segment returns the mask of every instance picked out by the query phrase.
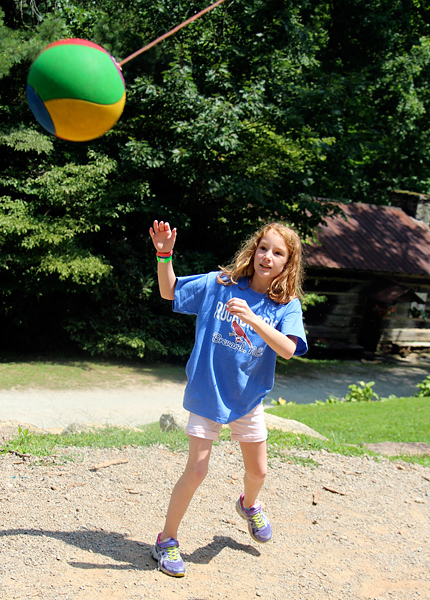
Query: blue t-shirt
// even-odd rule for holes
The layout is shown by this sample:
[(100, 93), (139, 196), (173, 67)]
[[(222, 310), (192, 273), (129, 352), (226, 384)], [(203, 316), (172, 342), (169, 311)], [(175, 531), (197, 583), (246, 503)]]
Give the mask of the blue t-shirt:
[(276, 354), (251, 327), (229, 313), (226, 309), (228, 299), (235, 297), (244, 299), (254, 313), (286, 335), (297, 336), (298, 341), (295, 355), (302, 355), (308, 351), (300, 301), (295, 299), (286, 304), (280, 304), (273, 301), (266, 295), (255, 292), (249, 287), (247, 278), (240, 279), (237, 284), (225, 286), (217, 282), (217, 272), (177, 278), (173, 308), (175, 312), (197, 315), (194, 347), (186, 367), (188, 381), (184, 396), (184, 409), (220, 423), (229, 423), (245, 415), (261, 402), (274, 385)]

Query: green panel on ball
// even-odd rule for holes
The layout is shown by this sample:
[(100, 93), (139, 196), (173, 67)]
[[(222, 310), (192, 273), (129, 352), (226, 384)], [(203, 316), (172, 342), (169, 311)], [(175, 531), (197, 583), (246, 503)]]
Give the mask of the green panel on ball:
[(118, 69), (109, 54), (101, 50), (83, 45), (70, 43), (51, 47), (42, 52), (35, 60), (30, 70), (27, 83), (32, 86), (43, 101), (61, 98), (73, 98), (101, 104), (111, 104), (119, 101), (124, 93), (124, 85), (122, 77)]

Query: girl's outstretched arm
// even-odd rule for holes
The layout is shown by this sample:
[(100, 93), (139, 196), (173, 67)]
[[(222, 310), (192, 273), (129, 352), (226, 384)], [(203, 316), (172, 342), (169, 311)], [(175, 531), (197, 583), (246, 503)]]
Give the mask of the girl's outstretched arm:
[(287, 336), (270, 325), (252, 311), (245, 300), (238, 298), (232, 298), (227, 303), (226, 307), (230, 314), (239, 318), (244, 322), (252, 326), (254, 330), (277, 354), (286, 359), (290, 359), (293, 356), (297, 346), (297, 336)]
[[(157, 253), (167, 254), (172, 251), (176, 240), (176, 236), (177, 232), (176, 227), (171, 231), (169, 223), (155, 220), (149, 231)], [(161, 297), (168, 300), (174, 300), (174, 295), (176, 283), (176, 276), (173, 269), (172, 259), (167, 262), (158, 262), (157, 270), (159, 287)]]

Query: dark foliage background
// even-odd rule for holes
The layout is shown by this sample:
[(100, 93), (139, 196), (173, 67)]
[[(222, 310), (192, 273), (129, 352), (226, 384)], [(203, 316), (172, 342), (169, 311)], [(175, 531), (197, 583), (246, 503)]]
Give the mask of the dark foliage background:
[(194, 0), (137, 0), (129, 2), (69, 0), (45, 1), (15, 0), (1, 3), (0, 124), (1, 167), (0, 188), (0, 350), (51, 350), (81, 348), (95, 355), (177, 359), (185, 358), (192, 344), (192, 319), (172, 314), (170, 305), (158, 298), (155, 261), (148, 230), (154, 218), (168, 220), (180, 230), (174, 259), (177, 275), (212, 270), (231, 259), (239, 243), (263, 221), (281, 217), (296, 227), (305, 240), (334, 207), (316, 198), (387, 204), (392, 188), (428, 193), (430, 188), (429, 144), (430, 8), (421, 0), (290, 1), (286, 0), (229, 0), (178, 34), (123, 66), (128, 95), (124, 112), (116, 126), (103, 137), (88, 143), (71, 143), (51, 137), (36, 123), (26, 102), (25, 85), (30, 63), (48, 43), (65, 37), (81, 37), (99, 43), (119, 61), (205, 7)]

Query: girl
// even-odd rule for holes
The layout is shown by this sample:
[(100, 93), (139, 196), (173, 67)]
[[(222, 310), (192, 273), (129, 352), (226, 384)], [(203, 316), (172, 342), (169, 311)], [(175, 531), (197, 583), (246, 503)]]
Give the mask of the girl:
[(227, 422), (231, 428), (231, 439), (239, 441), (244, 463), (244, 490), (236, 504), (236, 510), (248, 523), (249, 533), (256, 542), (265, 543), (271, 538), (272, 528), (256, 500), (267, 473), (266, 443), (267, 435), (262, 401), (273, 386), (277, 353), (285, 359), (304, 354), (307, 350), (300, 300), (302, 268), (300, 239), (294, 231), (279, 223), (270, 223), (255, 233), (237, 254), (233, 263), (217, 272), (176, 278), (172, 264), (172, 256), (177, 233), (167, 222), (154, 221), (150, 234), (157, 252), (159, 289), (162, 298), (173, 301), (173, 311), (197, 315), (194, 347), (186, 368), (188, 381), (184, 396), (184, 408), (190, 412), (186, 433), (189, 437), (189, 455), (185, 470), (173, 489), (163, 530), (158, 536), (153, 552), (159, 569), (168, 575), (180, 577), (186, 574), (177, 539), (178, 528), (196, 490), (206, 476), (213, 441), (217, 439), (222, 425)]

